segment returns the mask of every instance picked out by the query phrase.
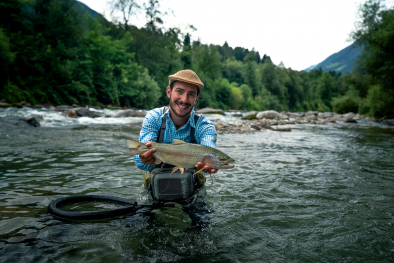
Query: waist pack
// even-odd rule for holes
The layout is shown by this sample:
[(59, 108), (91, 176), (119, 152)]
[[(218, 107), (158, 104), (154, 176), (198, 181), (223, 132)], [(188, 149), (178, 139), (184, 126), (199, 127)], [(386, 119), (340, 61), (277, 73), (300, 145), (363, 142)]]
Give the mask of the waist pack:
[(192, 170), (185, 169), (183, 175), (179, 170), (171, 174), (172, 168), (156, 168), (151, 171), (150, 186), (151, 184), (152, 196), (154, 201), (180, 201), (185, 200), (191, 197), (194, 193), (197, 187), (196, 182), (196, 176), (192, 174), (195, 172)]

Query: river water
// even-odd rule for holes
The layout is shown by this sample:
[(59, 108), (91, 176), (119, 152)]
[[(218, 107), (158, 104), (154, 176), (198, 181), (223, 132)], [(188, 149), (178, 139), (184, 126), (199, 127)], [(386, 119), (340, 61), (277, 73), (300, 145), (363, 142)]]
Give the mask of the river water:
[[(223, 170), (208, 178), (206, 185), (208, 211), (204, 216), (208, 218), (203, 225), (193, 225), (190, 216), (178, 207), (139, 212), (119, 218), (89, 222), (71, 222), (58, 219), (47, 212), (47, 206), (53, 199), (73, 195), (95, 194), (122, 197), (142, 203), (147, 203), (147, 195), (142, 185), (144, 172), (136, 168), (131, 156), (126, 154), (125, 139), (139, 139), (139, 128), (126, 123), (142, 121), (142, 118), (87, 118), (73, 119), (62, 117), (57, 111), (24, 109), (0, 109), (0, 117), (33, 115), (40, 119), (42, 128), (0, 128), (0, 262), (246, 262), (394, 262), (394, 128), (368, 121), (355, 124), (313, 125), (288, 125), (293, 131), (284, 133), (267, 130), (245, 135), (225, 134), (218, 136), (217, 147), (236, 160), (235, 169)], [(228, 115), (223, 117), (211, 116), (213, 121), (229, 122), (237, 119)], [(113, 115), (116, 111), (106, 110), (107, 115)]]

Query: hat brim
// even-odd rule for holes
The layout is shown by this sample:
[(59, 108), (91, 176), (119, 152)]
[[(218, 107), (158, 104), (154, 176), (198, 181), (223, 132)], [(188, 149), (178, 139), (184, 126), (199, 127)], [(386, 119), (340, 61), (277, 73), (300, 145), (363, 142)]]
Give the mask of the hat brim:
[(187, 80), (183, 78), (181, 78), (171, 75), (170, 77), (169, 75), (169, 80), (170, 80), (169, 84), (170, 86), (172, 82), (176, 81), (180, 81), (191, 84), (196, 85), (198, 87), (200, 94), (204, 86), (199, 83)]

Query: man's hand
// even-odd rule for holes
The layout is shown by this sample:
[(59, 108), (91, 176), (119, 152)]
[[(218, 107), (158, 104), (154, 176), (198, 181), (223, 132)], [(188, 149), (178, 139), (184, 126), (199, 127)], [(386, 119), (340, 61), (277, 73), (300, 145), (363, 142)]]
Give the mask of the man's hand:
[[(153, 155), (154, 152), (156, 152), (156, 150), (157, 149), (153, 148), (144, 153), (139, 155), (140, 159), (141, 157), (142, 162), (146, 163), (150, 165), (155, 163), (156, 160), (154, 156)], [(147, 147), (151, 147), (151, 145), (152, 145), (150, 141), (146, 141), (145, 144)]]
[(205, 168), (201, 162), (198, 162), (195, 166), (198, 170), (202, 169), (204, 167), (203, 171), (205, 171), (209, 173), (217, 173), (218, 169), (212, 169), (208, 166), (205, 166)]

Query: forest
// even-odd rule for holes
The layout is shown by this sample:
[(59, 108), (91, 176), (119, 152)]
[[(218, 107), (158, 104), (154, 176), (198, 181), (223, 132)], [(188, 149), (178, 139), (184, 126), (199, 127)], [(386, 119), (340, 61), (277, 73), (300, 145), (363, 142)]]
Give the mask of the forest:
[[(93, 17), (82, 10), (81, 5), (73, 0), (2, 0), (0, 6), (0, 99), (12, 104), (26, 102), (33, 104), (59, 105), (72, 104), (109, 107), (114, 106), (148, 109), (168, 104), (165, 89), (168, 85), (168, 76), (182, 69), (193, 69), (205, 85), (196, 107), (200, 108), (207, 107), (238, 110), (319, 111), (352, 112), (382, 118), (394, 118), (394, 10), (383, 6), (382, 1), (368, 0), (360, 7), (360, 20), (349, 37), (364, 49), (351, 72), (345, 75), (332, 71), (314, 70), (310, 72), (298, 71), (287, 68), (282, 64), (275, 65), (268, 54), (261, 56), (258, 51), (237, 47), (233, 48), (226, 42), (222, 45), (204, 44), (197, 40), (191, 41), (192, 33), (186, 33), (177, 28), (163, 28), (163, 21), (167, 15), (160, 12), (160, 0), (149, 0), (139, 7), (134, 0), (113, 0), (112, 7), (123, 14), (123, 19), (111, 23), (100, 16)], [(147, 21), (145, 26), (138, 28), (130, 23), (136, 9), (145, 13)]]

